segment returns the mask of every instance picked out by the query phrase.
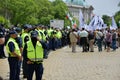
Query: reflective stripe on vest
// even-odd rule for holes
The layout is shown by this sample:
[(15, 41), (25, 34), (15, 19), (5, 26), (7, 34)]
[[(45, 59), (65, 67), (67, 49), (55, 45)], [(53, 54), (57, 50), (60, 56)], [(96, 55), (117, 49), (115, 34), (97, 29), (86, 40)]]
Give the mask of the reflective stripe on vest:
[(38, 41), (37, 41), (35, 49), (31, 41), (28, 41), (27, 44), (27, 57), (32, 61), (39, 61), (43, 60), (43, 49), (41, 43)]
[(23, 48), (25, 44), (24, 40), (27, 35), (29, 38), (30, 39), (29, 33), (24, 33), (21, 35), (22, 40), (22, 44)]
[(42, 39), (42, 37), (39, 31), (40, 30), (35, 29), (38, 33), (39, 40), (40, 39)]
[(13, 42), (13, 43), (15, 47), (15, 51), (17, 55), (21, 56), (20, 50), (18, 44), (15, 40), (16, 39), (10, 38), (7, 43), (6, 48), (8, 54), (9, 52), (11, 58), (12, 57), (17, 57), (11, 53), (8, 46), (9, 42)]
[(46, 37), (43, 30), (39, 30), (39, 33), (42, 33), (42, 35), (40, 34), (42, 38), (43, 41), (46, 41)]

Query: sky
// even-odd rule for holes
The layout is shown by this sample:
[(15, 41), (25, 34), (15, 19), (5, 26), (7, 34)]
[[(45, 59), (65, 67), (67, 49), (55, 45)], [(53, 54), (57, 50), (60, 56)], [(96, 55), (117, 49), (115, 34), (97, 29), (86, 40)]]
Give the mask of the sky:
[(120, 7), (118, 7), (118, 2), (119, 4), (120, 0), (86, 0), (87, 4), (92, 5), (94, 8), (93, 12), (95, 12), (93, 13), (99, 16), (105, 15), (112, 16), (116, 13), (115, 12), (119, 11), (120, 9)]

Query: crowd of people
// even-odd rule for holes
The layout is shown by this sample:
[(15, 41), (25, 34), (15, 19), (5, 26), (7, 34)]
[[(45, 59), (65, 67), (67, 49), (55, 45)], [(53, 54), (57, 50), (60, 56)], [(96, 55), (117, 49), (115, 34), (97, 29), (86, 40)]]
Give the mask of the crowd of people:
[(100, 29), (88, 31), (83, 28), (81, 30), (77, 29), (72, 29), (71, 33), (70, 34), (70, 40), (72, 48), (72, 52), (76, 52), (76, 46), (77, 44), (81, 46), (82, 48), (82, 52), (87, 52), (91, 51), (89, 52), (94, 52), (94, 46), (97, 46), (98, 47), (98, 51), (101, 52), (103, 51), (103, 47), (107, 52), (113, 51), (116, 51), (117, 48), (120, 47), (120, 31), (119, 29), (115, 30), (114, 29), (110, 30), (109, 28), (105, 29), (98, 30)]
[(43, 72), (44, 70), (42, 62), (43, 62), (43, 59), (47, 59), (50, 51), (55, 51), (55, 50), (68, 45), (72, 48), (72, 52), (75, 53), (76, 51), (76, 45), (82, 46), (82, 52), (86, 52), (91, 51), (89, 52), (94, 52), (94, 48), (95, 44), (98, 48), (99, 53), (100, 52), (103, 51), (102, 47), (104, 44), (104, 50), (105, 48), (107, 52), (109, 52), (111, 48), (114, 52), (120, 45), (120, 34), (119, 30), (114, 30), (106, 29), (102, 30), (88, 31), (83, 28), (81, 29), (60, 29), (48, 26), (41, 25), (41, 24), (33, 26), (28, 24), (22, 25), (21, 27), (17, 26), (14, 26), (9, 29), (5, 29), (4, 26), (5, 25), (0, 24), (0, 58), (6, 58), (4, 51), (4, 46), (6, 46), (6, 50), (8, 54), (8, 59), (10, 71), (10, 74), (9, 79), (12, 80), (20, 80), (19, 74), (20, 76), (20, 69), (22, 65), (23, 71), (23, 78), (27, 78), (28, 80), (32, 80), (32, 77), (35, 70), (36, 74), (36, 80), (41, 80), (42, 78)]

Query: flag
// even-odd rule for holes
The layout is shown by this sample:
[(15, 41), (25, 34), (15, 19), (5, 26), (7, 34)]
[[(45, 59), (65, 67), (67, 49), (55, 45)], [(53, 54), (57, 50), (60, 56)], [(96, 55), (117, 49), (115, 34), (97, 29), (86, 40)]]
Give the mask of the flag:
[(95, 25), (96, 27), (94, 28), (99, 29), (103, 29), (104, 22), (102, 18), (99, 16), (97, 16), (96, 24)]
[(105, 29), (107, 27), (104, 26), (104, 22), (102, 18), (99, 16), (99, 22), (100, 20), (99, 26), (102, 28), (100, 29)]
[(112, 24), (111, 25), (112, 29), (117, 29), (117, 27), (114, 17), (112, 15)]
[(72, 23), (72, 28), (76, 28), (77, 27), (76, 20), (73, 20)]
[(96, 26), (94, 27), (98, 26), (99, 22), (99, 17), (97, 16), (94, 17), (95, 20), (93, 26)]
[(67, 13), (66, 18), (70, 20), (71, 22), (72, 20), (72, 18), (69, 13)]
[(107, 27), (107, 24), (103, 24), (102, 27), (104, 29), (108, 28)]
[(86, 25), (85, 29), (88, 31), (93, 31), (94, 29), (94, 28), (88, 25)]
[(95, 30), (98, 29), (103, 29), (103, 27), (101, 27), (105, 24), (104, 23), (103, 19), (99, 16), (94, 16), (89, 25), (89, 27), (93, 27), (91, 28)]
[(84, 24), (85, 26), (84, 19), (81, 9), (79, 12), (79, 25), (80, 23), (79, 27), (84, 28), (85, 27)]
[(95, 30), (94, 27), (95, 21), (95, 17), (97, 16), (94, 16), (90, 22), (89, 24), (89, 28), (87, 28), (93, 30), (91, 31)]

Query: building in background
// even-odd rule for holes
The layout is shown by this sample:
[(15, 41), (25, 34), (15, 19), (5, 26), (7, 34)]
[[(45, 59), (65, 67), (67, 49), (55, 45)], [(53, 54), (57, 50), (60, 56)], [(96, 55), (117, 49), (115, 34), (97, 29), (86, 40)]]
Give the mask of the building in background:
[(81, 10), (83, 14), (84, 20), (86, 22), (90, 20), (91, 16), (92, 12), (93, 14), (93, 10), (94, 8), (92, 6), (87, 4), (85, 0), (65, 0), (67, 1), (64, 0), (64, 1), (67, 5), (69, 10), (73, 17), (77, 18), (79, 21), (79, 11)]

